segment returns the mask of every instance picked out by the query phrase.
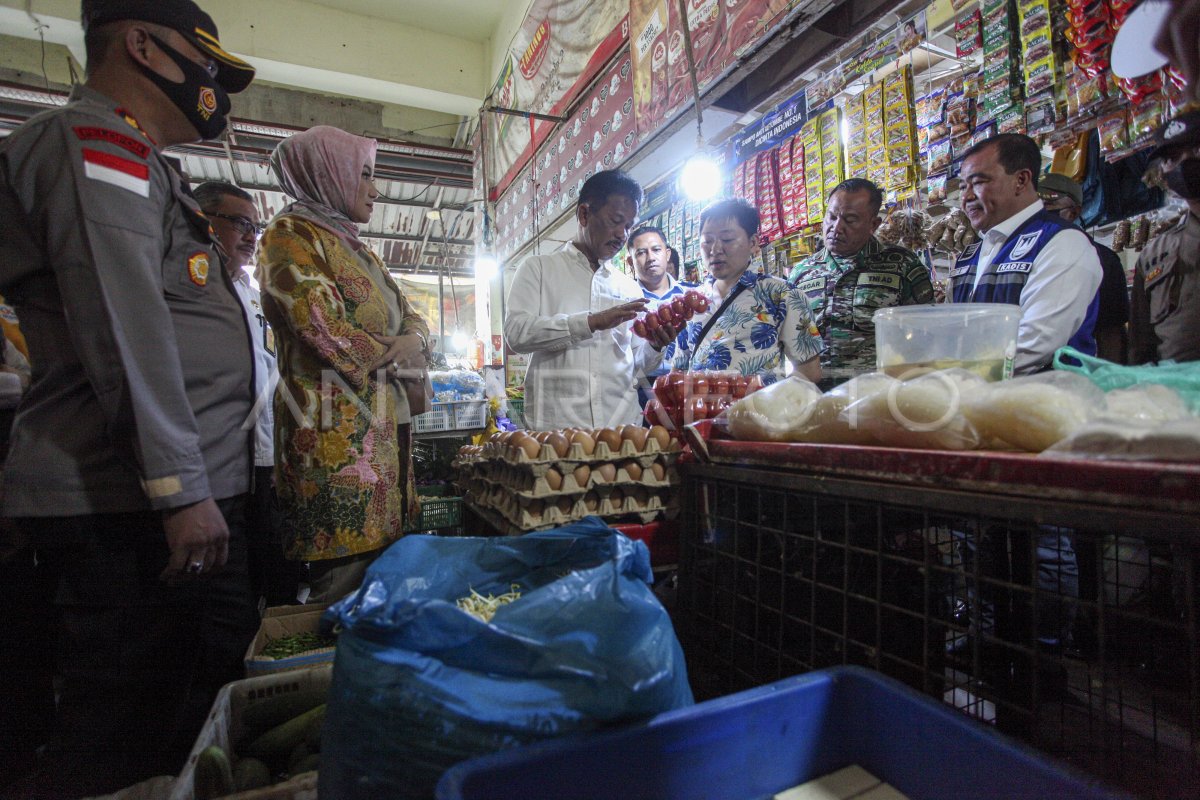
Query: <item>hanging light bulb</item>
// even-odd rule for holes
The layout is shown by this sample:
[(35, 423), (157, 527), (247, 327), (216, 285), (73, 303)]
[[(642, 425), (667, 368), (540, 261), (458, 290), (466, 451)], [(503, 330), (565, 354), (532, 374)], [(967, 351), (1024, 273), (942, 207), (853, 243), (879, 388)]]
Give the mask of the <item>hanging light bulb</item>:
[(491, 281), (499, 271), (499, 264), (494, 257), (487, 255), (480, 255), (475, 262), (475, 271), (476, 277), (487, 281)]
[[(680, 187), (688, 198), (693, 201), (705, 201), (711, 199), (719, 192), (722, 182), (721, 172), (717, 165), (705, 152), (706, 147), (703, 134), (703, 120), (698, 81), (689, 26), (685, 23), (682, 27), (684, 39), (686, 59), (692, 88), (696, 118), (697, 140), (696, 153), (685, 163), (679, 179)], [(688, 17), (686, 0), (677, 0), (680, 18), (686, 21)]]
[(680, 178), (680, 187), (690, 201), (705, 201), (714, 197), (720, 190), (722, 178), (720, 170), (716, 163), (706, 154), (699, 151), (685, 162)]

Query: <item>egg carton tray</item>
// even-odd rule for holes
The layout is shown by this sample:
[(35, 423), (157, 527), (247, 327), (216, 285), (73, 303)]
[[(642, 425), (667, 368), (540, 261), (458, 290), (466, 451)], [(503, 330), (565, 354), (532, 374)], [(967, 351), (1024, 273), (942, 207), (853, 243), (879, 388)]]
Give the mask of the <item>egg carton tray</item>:
[(623, 452), (613, 455), (609, 450), (602, 456), (597, 453), (581, 459), (561, 458), (556, 456), (542, 460), (532, 460), (522, 457), (513, 458), (506, 455), (483, 456), (470, 458), (456, 458), (452, 465), (461, 467), (470, 464), (492, 464), (527, 470), (540, 478), (550, 467), (569, 472), (582, 464), (594, 466), (599, 464), (629, 461), (636, 461), (644, 468), (649, 468), (656, 460), (667, 466), (673, 465), (681, 455), (681, 450), (658, 451), (653, 453), (633, 451), (632, 453)]
[(511, 449), (496, 442), (485, 443), (483, 456), (500, 459), (511, 464), (552, 465), (558, 462), (582, 463), (621, 460), (634, 457), (656, 457), (660, 455), (672, 455), (677, 457), (681, 449), (678, 440), (671, 440), (666, 448), (662, 448), (655, 439), (648, 438), (645, 447), (639, 450), (632, 441), (622, 441), (620, 447), (615, 450), (605, 442), (597, 442), (593, 453), (587, 454), (579, 443), (572, 443), (561, 457), (550, 445), (542, 444), (539, 454), (532, 459), (523, 451), (514, 454)]
[[(562, 494), (579, 494), (598, 487), (621, 485), (643, 486), (651, 488), (665, 487), (679, 485), (678, 471), (669, 464), (663, 464), (664, 478), (655, 479), (652, 471), (653, 461), (648, 465), (640, 463), (638, 459), (632, 459), (611, 465), (615, 468), (614, 478), (605, 481), (598, 468), (610, 464), (606, 462), (591, 469), (586, 480), (581, 484), (572, 470), (561, 470), (562, 476), (561, 486), (557, 489), (552, 489), (547, 476), (549, 468), (532, 472), (501, 463), (490, 463), (476, 464), (464, 469), (460, 468), (461, 475), (508, 488), (512, 492), (533, 497), (541, 497)], [(631, 469), (635, 464), (640, 471), (638, 477), (632, 476)], [(580, 465), (569, 465), (576, 468)]]
[(650, 493), (643, 505), (634, 498), (628, 495), (619, 503), (612, 502), (611, 492), (596, 498), (595, 508), (589, 508), (583, 497), (575, 499), (563, 508), (549, 503), (538, 514), (530, 510), (537, 498), (521, 498), (495, 486), (492, 493), (473, 495), (475, 505), (494, 510), (511, 523), (525, 530), (562, 525), (589, 515), (595, 515), (603, 518), (627, 515), (647, 515), (650, 520), (670, 506), (672, 498), (663, 496), (659, 493)]
[(510, 518), (493, 508), (473, 504), (473, 510), (477, 513), (494, 529), (506, 535), (516, 536), (535, 531), (557, 527), (587, 516), (598, 516), (607, 521), (619, 519), (625, 521), (636, 520), (643, 524), (647, 524), (664, 515), (665, 510), (670, 517), (670, 512), (674, 510), (669, 508), (646, 512), (622, 513), (606, 515), (601, 513), (593, 512), (568, 517), (557, 512), (550, 518), (556, 521), (547, 521), (546, 516), (537, 521), (529, 514), (519, 523), (514, 523)]

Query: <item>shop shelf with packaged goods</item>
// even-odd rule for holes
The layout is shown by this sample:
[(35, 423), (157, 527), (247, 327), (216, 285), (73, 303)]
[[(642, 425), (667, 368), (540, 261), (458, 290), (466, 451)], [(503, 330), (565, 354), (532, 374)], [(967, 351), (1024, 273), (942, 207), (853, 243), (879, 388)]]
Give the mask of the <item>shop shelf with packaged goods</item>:
[(796, 445), (709, 440), (708, 462), (684, 465), (678, 601), (675, 616), (698, 697), (714, 696), (832, 665), (857, 664), (879, 670), (1078, 766), (1147, 797), (1179, 797), (1200, 786), (1200, 686), (1196, 582), (1200, 551), (1200, 466), (1067, 461), (1013, 454), (955, 453), (845, 446)]

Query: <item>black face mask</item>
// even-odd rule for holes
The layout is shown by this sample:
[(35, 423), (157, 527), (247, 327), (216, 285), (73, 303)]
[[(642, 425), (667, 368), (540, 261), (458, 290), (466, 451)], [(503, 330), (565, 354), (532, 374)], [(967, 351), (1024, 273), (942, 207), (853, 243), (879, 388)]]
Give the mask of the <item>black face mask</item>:
[(226, 127), (226, 116), (232, 106), (227, 93), (205, 69), (151, 33), (150, 38), (179, 66), (184, 75), (182, 83), (174, 83), (139, 63), (138, 68), (159, 88), (184, 115), (204, 140), (216, 139)]
[(1200, 159), (1189, 158), (1184, 160), (1169, 171), (1163, 173), (1167, 185), (1170, 190), (1185, 200), (1200, 199)]

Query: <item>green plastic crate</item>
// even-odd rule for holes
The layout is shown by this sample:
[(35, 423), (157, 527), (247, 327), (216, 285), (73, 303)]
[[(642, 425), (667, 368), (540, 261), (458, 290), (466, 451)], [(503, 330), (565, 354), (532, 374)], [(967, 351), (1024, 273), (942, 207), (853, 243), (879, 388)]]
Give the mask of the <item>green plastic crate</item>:
[(508, 399), (509, 420), (519, 428), (526, 428), (524, 413), (524, 398)]
[(421, 512), (415, 522), (406, 526), (406, 531), (427, 531), (458, 527), (462, 524), (462, 497), (427, 497), (423, 496), (421, 502)]

